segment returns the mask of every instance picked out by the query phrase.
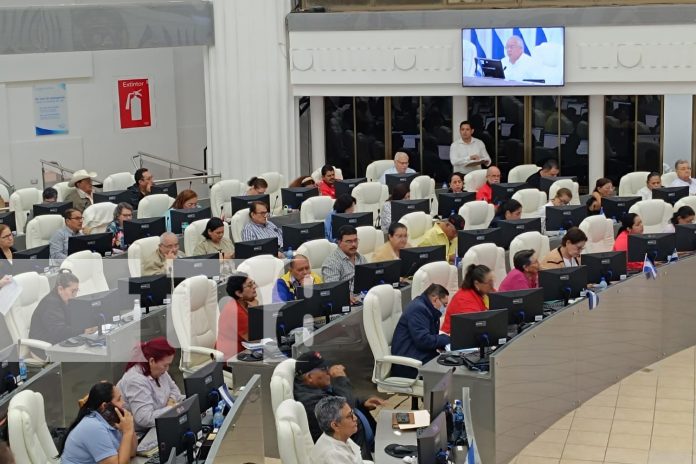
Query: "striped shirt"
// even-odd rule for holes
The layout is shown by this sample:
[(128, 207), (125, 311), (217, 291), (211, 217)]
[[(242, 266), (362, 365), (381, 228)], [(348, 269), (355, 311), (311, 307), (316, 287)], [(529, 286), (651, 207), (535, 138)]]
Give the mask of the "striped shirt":
[(350, 259), (339, 247), (327, 257), (322, 266), (322, 275), (324, 282), (337, 282), (350, 281), (349, 285), (351, 293), (353, 290), (353, 281), (356, 265), (366, 264), (368, 261), (361, 254), (356, 253), (354, 264)]
[(259, 224), (252, 222), (247, 223), (242, 230), (242, 240), (245, 241), (257, 240), (267, 238), (277, 238), (278, 240), (279, 247), (283, 248), (283, 239), (282, 232), (272, 221), (268, 221), (264, 224)]

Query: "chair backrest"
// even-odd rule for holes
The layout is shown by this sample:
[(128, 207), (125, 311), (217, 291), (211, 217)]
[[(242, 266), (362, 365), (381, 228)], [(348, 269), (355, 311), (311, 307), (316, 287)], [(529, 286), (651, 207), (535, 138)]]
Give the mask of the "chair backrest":
[(588, 239), (583, 253), (594, 253), (607, 252), (612, 250), (615, 242), (614, 233), (613, 221), (601, 215), (594, 215), (586, 218), (580, 223), (579, 228), (587, 235)]
[(358, 235), (358, 252), (370, 262), (373, 254), (377, 248), (384, 244), (385, 239), (384, 232), (372, 226), (361, 226), (356, 228)]
[[(683, 206), (690, 206), (695, 212), (696, 210), (696, 196), (688, 196), (680, 199), (674, 204), (673, 210), (675, 213)], [(696, 223), (696, 218), (695, 221)]]
[[(402, 313), (401, 291), (388, 284), (376, 286), (369, 290), (363, 301), (363, 322), (365, 333), (373, 355), (374, 359), (381, 359), (391, 354), (392, 337), (396, 326)], [(387, 376), (388, 372), (375, 372), (378, 368), (376, 363), (373, 375), (373, 382)], [(389, 369), (388, 365), (383, 369)]]
[(10, 194), (8, 189), (4, 184), (0, 184), (0, 198), (2, 198), (5, 202), (9, 202)]
[(369, 164), (366, 169), (366, 174), (367, 182), (379, 182), (382, 175), (385, 171), (394, 166), (393, 160), (377, 160)]
[(640, 189), (646, 186), (647, 176), (649, 175), (649, 171), (638, 171), (634, 172), (628, 173), (621, 177), (619, 184), (619, 196), (636, 196)]
[(472, 264), (481, 264), (485, 265), (493, 271), (495, 275), (495, 287), (498, 288), (506, 275), (505, 252), (503, 248), (497, 246), (493, 243), (483, 243), (469, 248), (462, 259), (461, 264), (462, 274), (462, 278), (465, 276), (467, 267)]
[(659, 233), (663, 231), (664, 227), (671, 218), (673, 210), (672, 205), (660, 199), (646, 200), (639, 201), (632, 205), (628, 212), (638, 214), (642, 220), (644, 228), (644, 233)]
[(572, 198), (569, 204), (574, 205), (580, 205), (579, 184), (576, 182), (574, 182), (570, 179), (559, 179), (550, 185), (548, 199), (552, 199), (556, 196), (556, 192), (561, 188), (566, 188), (570, 190), (572, 194)]
[(16, 394), (10, 401), (8, 412), (8, 429), (10, 446), (16, 462), (24, 464), (56, 464), (61, 461), (56, 458), (58, 452), (52, 438), (46, 421), (43, 396), (39, 393), (27, 389)]
[(273, 372), (270, 382), (272, 409), (274, 416), (279, 405), (284, 401), (289, 399), (294, 400), (294, 390), (295, 368), (296, 359), (288, 358), (277, 365)]
[(483, 201), (472, 201), (466, 203), (459, 208), (459, 213), (463, 218), (465, 222), (464, 230), (471, 230), (484, 229), (488, 228), (495, 215), (495, 209), (493, 205)]
[(48, 244), (52, 235), (65, 224), (65, 220), (61, 215), (55, 214), (36, 216), (27, 223), (26, 232), (26, 245), (27, 249), (36, 247)]
[(237, 243), (242, 241), (242, 232), (246, 224), (251, 221), (249, 214), (250, 210), (249, 208), (245, 208), (236, 212), (232, 217), (230, 223), (231, 234), (233, 242)]
[(79, 280), (79, 289), (78, 296), (86, 295), (109, 290), (107, 282), (104, 273), (102, 256), (98, 253), (95, 253), (88, 250), (84, 250), (68, 256), (61, 264), (60, 269), (69, 269)]
[[(206, 239), (202, 235), (209, 220), (210, 219), (201, 219), (191, 223), (184, 231), (184, 251), (187, 256), (193, 256), (196, 255), (194, 251), (197, 245)], [(224, 223), (223, 228), (224, 232), (222, 237), (230, 239), (230, 229), (228, 225)]]
[(138, 204), (137, 215), (138, 219), (154, 217), (165, 216), (168, 210), (174, 202), (175, 199), (166, 194), (153, 194), (144, 197)]
[(69, 187), (68, 183), (69, 182), (66, 181), (57, 183), (52, 186), (57, 192), (57, 202), (61, 202), (65, 200), (71, 191), (75, 189), (74, 187)]
[(466, 174), (464, 178), (464, 185), (466, 191), (475, 192), (486, 182), (486, 169), (477, 169)]
[(156, 237), (148, 237), (136, 240), (128, 247), (128, 265), (131, 278), (132, 277), (141, 277), (142, 273), (141, 260), (145, 257), (152, 255), (158, 247), (160, 242), (160, 237), (154, 236)]
[[(218, 312), (217, 287), (215, 282), (203, 275), (198, 275), (184, 280), (175, 288), (172, 297), (171, 310), (167, 316), (172, 318), (172, 323), (182, 350), (182, 363), (191, 363), (189, 348), (193, 346), (197, 347), (214, 348), (217, 337)], [(210, 359), (201, 359), (202, 364)]]
[[(18, 283), (22, 290), (19, 296), (15, 301), (5, 317), (7, 327), (13, 342), (16, 343), (19, 339), (28, 338), (32, 316), (38, 304), (50, 291), (48, 278), (35, 272), (29, 272), (13, 276), (14, 280)], [(26, 358), (28, 354), (27, 348), (22, 346), (23, 352), (19, 354)]]
[(328, 241), (327, 239), (316, 239), (303, 243), (297, 250), (297, 254), (301, 254), (307, 257), (314, 272), (320, 272), (323, 263), (332, 252), (337, 249), (337, 245)]
[(250, 258), (239, 264), (237, 271), (245, 273), (255, 281), (258, 286), (259, 304), (269, 304), (272, 300), (272, 292), (277, 280), (281, 275), (284, 268), (283, 261), (271, 255), (263, 255)]
[(217, 182), (211, 187), (210, 196), (211, 211), (214, 216), (218, 216), (222, 213), (226, 219), (232, 216), (231, 201), (231, 196), (238, 196), (246, 194), (245, 184), (236, 179), (230, 179)]
[(83, 215), (84, 220), (83, 225), (91, 229), (90, 233), (104, 233), (109, 223), (113, 221), (113, 217), (114, 211), (117, 205), (110, 202), (104, 202), (102, 203), (97, 203), (89, 206), (84, 210)]
[(304, 464), (309, 463), (312, 449), (314, 445), (309, 429), (305, 408), (301, 403), (291, 399), (287, 399), (278, 406), (276, 413), (276, 430), (277, 434), (279, 455), (283, 464)]
[(128, 188), (133, 185), (135, 181), (133, 173), (127, 172), (120, 172), (109, 175), (105, 178), (103, 184), (103, 190), (105, 191), (124, 190)]
[(512, 198), (520, 202), (523, 208), (522, 214), (521, 218), (527, 218), (540, 217), (540, 208), (547, 203), (547, 197), (546, 193), (534, 188), (527, 189), (523, 189), (518, 191), (513, 194)]
[(302, 202), (300, 210), (300, 219), (301, 223), (305, 223), (321, 221), (323, 222), (333, 209), (334, 200), (328, 196), (315, 196), (307, 199)]
[(677, 176), (676, 172), (672, 171), (668, 172), (664, 173), (661, 177), (661, 181), (663, 187), (669, 187), (676, 178), (677, 180)]
[(421, 211), (418, 211), (406, 214), (398, 221), (407, 227), (408, 239), (408, 243), (412, 246), (417, 246), (423, 236), (433, 225), (433, 221), (431, 216)]
[[(321, 167), (313, 171), (310, 176), (317, 184), (322, 178), (321, 171)], [(334, 166), (335, 175), (336, 179), (343, 179), (342, 169), (338, 168)]]
[(388, 199), (389, 195), (387, 186), (377, 182), (366, 182), (358, 185), (352, 190), (352, 195), (356, 200), (355, 212), (372, 212), (374, 221), (378, 224), (378, 220), (379, 212), (383, 203)]
[(287, 185), (284, 176), (277, 172), (267, 172), (259, 175), (258, 177), (265, 179), (268, 184), (268, 188), (266, 192), (269, 196), (270, 205), (269, 206), (272, 210), (272, 212), (276, 212), (282, 210), (283, 206), (281, 201), (279, 201), (281, 194), (281, 188), (286, 187)]
[(540, 260), (544, 258), (550, 251), (550, 243), (549, 238), (545, 235), (535, 231), (526, 232), (516, 236), (511, 242), (509, 250), (509, 266), (511, 270), (514, 267), (513, 260), (516, 253), (521, 250), (532, 249), (536, 252), (537, 258)]
[(436, 215), (438, 211), (438, 203), (435, 191), (435, 180), (429, 176), (425, 175), (421, 175), (413, 179), (410, 185), (410, 199), (426, 199), (430, 200), (430, 211), (432, 216)]
[(33, 205), (42, 202), (42, 191), (35, 188), (23, 188), (12, 193), (9, 200), (9, 210), (15, 212), (15, 220), (18, 234), (23, 234), (28, 215), (32, 210)]
[(524, 182), (532, 175), (539, 171), (540, 167), (535, 164), (524, 164), (513, 167), (508, 174), (508, 182), (513, 183)]
[(445, 261), (428, 263), (424, 265), (417, 270), (413, 277), (411, 292), (411, 299), (416, 298), (432, 284), (439, 284), (446, 288), (450, 294), (450, 298), (454, 296), (458, 288), (458, 278), (456, 266), (450, 264)]

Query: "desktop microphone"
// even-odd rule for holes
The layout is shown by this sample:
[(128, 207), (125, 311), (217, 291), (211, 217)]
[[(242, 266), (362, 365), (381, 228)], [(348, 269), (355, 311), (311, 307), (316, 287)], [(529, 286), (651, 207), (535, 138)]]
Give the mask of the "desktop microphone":
[(277, 204), (278, 199), (279, 201), (279, 196), (276, 196), (274, 202), (273, 201), (273, 206), (270, 210), (269, 212), (269, 216), (271, 216), (273, 215), (273, 211), (275, 211), (275, 208)]
[(189, 190), (192, 190), (192, 181), (189, 181)]

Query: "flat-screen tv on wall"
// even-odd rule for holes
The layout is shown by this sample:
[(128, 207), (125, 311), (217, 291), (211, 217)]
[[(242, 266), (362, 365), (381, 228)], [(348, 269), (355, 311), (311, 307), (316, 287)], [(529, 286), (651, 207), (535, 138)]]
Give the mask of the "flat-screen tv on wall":
[(462, 86), (564, 86), (564, 27), (515, 27), (504, 28), (462, 29)]

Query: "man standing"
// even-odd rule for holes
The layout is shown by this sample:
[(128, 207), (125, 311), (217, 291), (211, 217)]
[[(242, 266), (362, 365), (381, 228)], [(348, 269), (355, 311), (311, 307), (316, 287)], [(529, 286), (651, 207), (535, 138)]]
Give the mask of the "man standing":
[(526, 179), (526, 183), (532, 188), (540, 189), (540, 181), (541, 177), (556, 177), (559, 175), (560, 171), (558, 163), (555, 159), (547, 159), (540, 170), (530, 176)]
[(386, 184), (386, 174), (411, 174), (417, 172), (409, 167), (409, 157), (407, 153), (403, 152), (397, 152), (394, 156), (394, 166), (389, 168), (384, 172), (380, 178), (380, 181), (382, 184)]
[(50, 258), (54, 263), (59, 264), (56, 260), (62, 260), (68, 257), (69, 238), (78, 235), (82, 235), (82, 228), (83, 220), (82, 213), (76, 209), (72, 208), (66, 210), (63, 214), (65, 226), (54, 233), (50, 240)]
[(522, 81), (526, 79), (532, 78), (532, 73), (534, 69), (534, 63), (532, 58), (528, 55), (524, 53), (524, 41), (518, 36), (512, 35), (507, 41), (505, 47), (506, 56), (501, 60), (506, 80)]
[(675, 170), (678, 177), (671, 183), (670, 187), (689, 186), (689, 195), (696, 195), (696, 179), (691, 177), (691, 168), (689, 162), (685, 160), (678, 160), (675, 164)]
[(314, 284), (321, 284), (322, 280), (320, 276), (315, 273), (311, 270), (309, 261), (307, 257), (300, 254), (295, 254), (289, 264), (289, 271), (285, 273), (282, 277), (277, 280), (273, 293), (272, 302), (278, 302), (289, 301), (297, 299), (297, 295), (296, 291), (298, 287)]
[(339, 229), (337, 239), (338, 248), (336, 249), (327, 257), (322, 266), (322, 275), (325, 282), (338, 282), (349, 281), (350, 292), (353, 292), (353, 280), (355, 272), (355, 266), (367, 263), (367, 259), (358, 253), (358, 238), (357, 231), (353, 226), (345, 225)]
[(486, 183), (480, 187), (476, 194), (476, 201), (485, 201), (489, 203), (492, 203), (493, 194), (491, 186), (493, 184), (499, 184), (501, 180), (501, 174), (499, 169), (495, 165), (488, 168), (486, 175)]
[(490, 157), (483, 142), (479, 139), (473, 137), (474, 130), (468, 121), (464, 121), (460, 123), (459, 129), (461, 138), (452, 143), (450, 149), (450, 158), (453, 168), (453, 172), (460, 172), (464, 174), (480, 168), (489, 166), (491, 162)]
[(138, 208), (139, 201), (146, 196), (150, 194), (154, 182), (152, 175), (147, 168), (139, 168), (134, 175), (135, 183), (131, 186), (128, 189), (132, 196), (132, 199), (130, 203), (134, 209)]
[(328, 196), (333, 199), (337, 198), (336, 197), (335, 188), (335, 168), (331, 165), (324, 165), (321, 169), (322, 180), (317, 184), (319, 191), (320, 195), (324, 196)]
[(73, 208), (81, 213), (88, 207), (94, 203), (93, 198), (93, 188), (92, 179), (96, 178), (97, 174), (93, 172), (88, 173), (86, 170), (82, 169), (75, 172), (68, 183), (68, 186), (74, 188), (65, 198), (65, 202), (72, 202)]
[(424, 234), (418, 246), (445, 246), (447, 260), (453, 263), (457, 250), (457, 232), (464, 229), (465, 222), (462, 216), (455, 214), (448, 218), (440, 221)]

